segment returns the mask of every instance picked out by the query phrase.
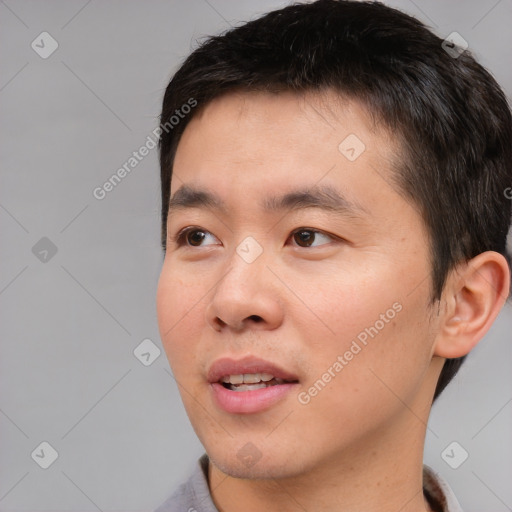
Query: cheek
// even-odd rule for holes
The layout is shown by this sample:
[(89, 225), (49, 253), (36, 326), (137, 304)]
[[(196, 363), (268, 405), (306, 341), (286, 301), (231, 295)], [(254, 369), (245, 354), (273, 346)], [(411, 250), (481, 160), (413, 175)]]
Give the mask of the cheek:
[(173, 372), (189, 368), (194, 356), (194, 340), (200, 339), (200, 333), (204, 328), (204, 305), (201, 300), (204, 294), (203, 287), (194, 286), (192, 281), (185, 282), (178, 276), (179, 272), (168, 263), (164, 263), (158, 284), (156, 302), (158, 323), (161, 339)]
[(313, 386), (320, 380), (317, 387), (322, 389), (322, 399), (319, 392), (318, 405), (336, 402), (358, 409), (362, 401), (377, 402), (384, 399), (399, 402), (388, 387), (392, 389), (396, 395), (404, 397), (411, 393), (420, 382), (430, 362), (431, 334), (426, 314), (426, 298), (429, 292), (428, 279), (411, 294), (412, 286), (408, 278), (403, 278), (389, 271), (365, 276), (361, 274), (352, 278), (348, 276), (330, 281), (327, 293), (313, 292), (309, 295), (310, 303), (320, 318), (302, 326), (301, 332), (307, 332), (310, 367), (307, 386)]
[[(390, 329), (391, 324), (399, 320), (400, 314), (397, 310), (402, 309), (399, 291), (388, 286), (382, 276), (389, 273), (389, 269), (373, 267), (372, 272), (355, 266), (347, 271), (330, 272), (328, 276), (322, 280), (316, 280), (314, 286), (304, 287), (296, 286), (297, 295), (305, 298), (304, 303), (298, 304), (294, 319), (304, 323), (303, 327), (310, 333), (309, 340), (313, 347), (325, 353), (329, 348), (336, 353), (342, 353), (350, 348), (351, 342), (359, 337), (359, 342), (364, 343), (377, 330), (379, 335)], [(298, 309), (302, 309), (301, 315)], [(316, 331), (317, 335), (312, 334)]]

